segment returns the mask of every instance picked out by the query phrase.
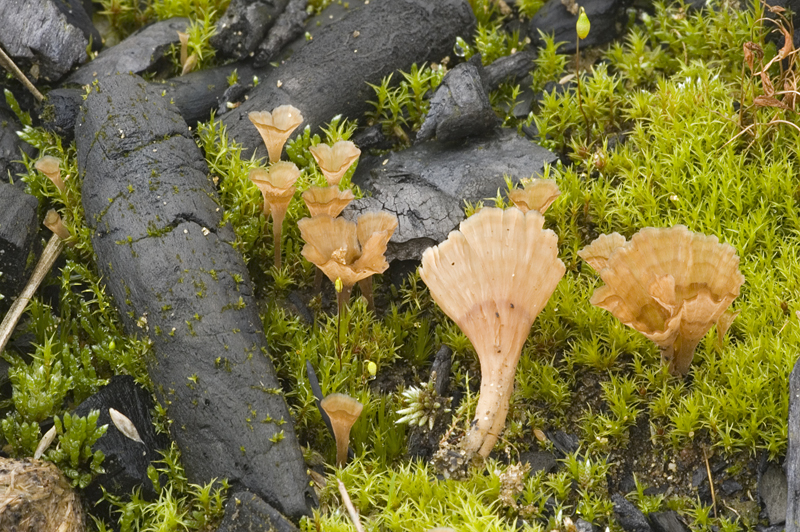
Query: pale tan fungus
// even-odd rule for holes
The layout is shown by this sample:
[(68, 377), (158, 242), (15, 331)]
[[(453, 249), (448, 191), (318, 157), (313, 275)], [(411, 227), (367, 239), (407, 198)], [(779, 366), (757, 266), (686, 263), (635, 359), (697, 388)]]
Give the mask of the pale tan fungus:
[(645, 228), (634, 235), (630, 241), (613, 249), (602, 267), (598, 272), (605, 285), (595, 290), (590, 302), (610, 312), (625, 324), (639, 331), (661, 348), (662, 358), (672, 375), (685, 376), (688, 372), (696, 347), (714, 323), (718, 323), (718, 332), (726, 330), (735, 316), (725, 314), (732, 301), (738, 296), (745, 279), (739, 271), (739, 259), (733, 246), (719, 243), (716, 237), (691, 232), (685, 226), (679, 225), (671, 228)]
[(327, 396), (321, 401), (320, 405), (330, 418), (331, 425), (333, 429), (337, 447), (337, 466), (341, 467), (346, 464), (348, 451), (350, 430), (360, 415), (363, 409), (363, 405), (355, 399), (346, 395), (338, 393), (334, 393)]
[(389, 237), (387, 231), (380, 231), (369, 235), (365, 242), (359, 241), (357, 224), (341, 218), (333, 218), (324, 214), (311, 218), (302, 218), (298, 223), (302, 238), (306, 242), (301, 253), (308, 260), (320, 268), (333, 283), (340, 279), (344, 289), (338, 294), (340, 310), (348, 300), (353, 284), (374, 274), (383, 272), (389, 267), (384, 255)]
[(187, 61), (188, 57), (188, 43), (189, 35), (188, 33), (177, 31), (180, 43), (180, 62), (181, 66), (185, 65)]
[(535, 318), (545, 305), (565, 272), (565, 266), (557, 257), (557, 237), (553, 231), (543, 229), (544, 219), (538, 211), (523, 212), (518, 209), (485, 208), (461, 223), (460, 230), (451, 232), (446, 241), (425, 251), (419, 272), (434, 300), (470, 340), (480, 360), (481, 384), (475, 419), (461, 445), (468, 457), (478, 453), (485, 457), (489, 455), (504, 426), (520, 353)]
[(44, 156), (37, 161), (34, 166), (37, 170), (45, 174), (62, 193), (65, 191), (65, 184), (61, 177), (60, 165), (61, 161), (60, 159), (52, 156)]
[(264, 142), (268, 152), (270, 162), (277, 162), (280, 158), (285, 143), (293, 132), (304, 120), (300, 110), (290, 105), (284, 105), (273, 109), (272, 113), (266, 111), (249, 113), (248, 117), (258, 130)]
[[(382, 245), (387, 246), (390, 239), (399, 224), (396, 216), (384, 211), (377, 212), (368, 212), (358, 218), (357, 223), (357, 236), (360, 244), (364, 246), (373, 234), (385, 234), (385, 241)], [(372, 276), (359, 280), (359, 285), (362, 295), (366, 299), (368, 310), (375, 311), (372, 280)]]
[(611, 253), (619, 247), (625, 245), (626, 241), (625, 237), (616, 232), (614, 233), (601, 235), (590, 244), (578, 252), (578, 255), (591, 266), (594, 270), (598, 272), (605, 268)]
[(357, 160), (361, 153), (360, 149), (356, 147), (354, 143), (350, 141), (338, 141), (331, 146), (324, 144), (320, 144), (310, 147), (309, 150), (315, 159), (327, 181), (330, 186), (338, 185), (344, 175), (353, 163)]
[(348, 189), (340, 191), (337, 186), (330, 186), (326, 187), (311, 187), (302, 193), (302, 198), (306, 204), (312, 217), (324, 214), (333, 218), (337, 217), (354, 198), (352, 190)]
[[(295, 191), (294, 185), (300, 176), (300, 170), (291, 162), (279, 161), (270, 165), (268, 169), (258, 168), (251, 169), (249, 176), (262, 192), (265, 204), (269, 204), (269, 211), (272, 217), (273, 223), (274, 253), (274, 263), (277, 269), (281, 269), (281, 243), (282, 227), (287, 209)], [(265, 215), (267, 210), (265, 206)]]
[(58, 236), (61, 240), (66, 241), (70, 240), (71, 234), (63, 223), (61, 218), (57, 211), (51, 208), (46, 214), (43, 224), (52, 232)]
[(555, 181), (551, 179), (533, 179), (522, 181), (523, 189), (516, 188), (509, 191), (508, 196), (515, 206), (525, 212), (531, 210), (535, 210), (543, 214), (560, 195), (560, 191)]

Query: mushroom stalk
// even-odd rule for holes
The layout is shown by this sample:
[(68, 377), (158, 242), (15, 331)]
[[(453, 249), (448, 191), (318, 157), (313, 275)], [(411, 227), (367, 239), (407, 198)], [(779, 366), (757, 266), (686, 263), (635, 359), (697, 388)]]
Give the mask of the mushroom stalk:
[(350, 286), (343, 286), (341, 291), (337, 292), (337, 298), (338, 314), (341, 315), (344, 309), (349, 302), (351, 296), (352, 290), (352, 285)]
[(368, 310), (374, 312), (375, 308), (373, 293), (373, 289), (372, 276), (366, 278), (359, 281), (359, 285), (362, 295), (367, 301), (367, 306)]
[(277, 269), (280, 270), (282, 266), (281, 250), (282, 244), (281, 240), (282, 234), (282, 225), (285, 217), (286, 209), (272, 208), (273, 230), (274, 256), (274, 264)]
[(11, 307), (0, 325), (0, 354), (4, 351), (5, 347), (19, 320), (38, 287), (52, 267), (65, 245), (64, 240), (56, 234), (53, 234), (47, 244), (28, 282)]

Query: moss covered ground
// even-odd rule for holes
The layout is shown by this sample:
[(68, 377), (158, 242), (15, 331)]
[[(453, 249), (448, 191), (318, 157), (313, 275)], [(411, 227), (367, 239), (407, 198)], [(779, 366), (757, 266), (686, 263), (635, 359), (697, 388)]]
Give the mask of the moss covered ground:
[[(337, 320), (332, 293), (311, 300), (314, 322), (306, 323), (285, 301), (292, 290), (310, 294), (315, 270), (300, 254), (302, 244), (296, 222), (308, 212), (297, 196), (290, 207), (283, 231), (284, 268), (273, 269), (271, 228), (261, 213), (261, 195), (246, 175), (258, 161), (244, 159), (217, 120), (196, 128), (225, 211), (257, 287), (266, 336), (307, 458), (319, 471), (320, 508), (300, 525), (304, 531), (353, 531), (334, 481), (343, 480), (368, 530), (424, 531), (439, 525), (462, 531), (568, 530), (578, 518), (618, 531), (609, 495), (621, 491), (645, 513), (676, 509), (693, 530), (750, 530), (760, 523), (755, 471), (762, 460), (781, 461), (787, 446), (788, 379), (800, 344), (800, 183), (798, 179), (800, 128), (792, 106), (763, 105), (772, 85), (789, 88), (797, 69), (794, 61), (774, 62), (762, 77), (748, 67), (742, 45), (756, 42), (766, 65), (779, 51), (770, 35), (777, 27), (757, 4), (736, 9), (712, 2), (703, 12), (659, 4), (635, 12), (621, 41), (587, 53), (581, 62), (581, 112), (574, 84), (564, 91), (545, 91), (529, 116), (519, 121), (510, 110), (527, 86), (504, 85), (490, 96), (506, 127), (539, 129), (540, 143), (562, 157), (544, 176), (556, 180), (563, 193), (547, 212), (545, 226), (555, 231), (567, 273), (532, 328), (520, 361), (506, 429), (488, 462), (472, 467), (466, 480), (444, 480), (431, 466), (406, 458), (407, 425), (397, 423), (408, 404), (401, 392), (427, 382), (433, 355), (442, 344), (454, 349), (451, 388), (459, 400), (453, 407), (450, 436), (456, 440), (474, 414), (480, 367), (467, 339), (436, 306), (416, 273), (393, 285), (388, 275), (376, 280), (377, 313), (370, 313), (360, 298)], [(63, 194), (31, 167), (24, 179), (44, 210), (55, 207), (72, 231), (77, 246), (67, 249), (47, 296), (34, 300), (18, 336), (30, 334), (32, 358), (6, 351), (14, 394), (3, 402), (2, 434), (6, 451), (15, 456), (32, 455), (40, 437), (38, 422), (65, 414), (116, 374), (129, 374), (150, 388), (144, 365), (149, 342), (125, 334), (97, 274), (82, 210), (74, 147), (30, 125), (23, 136), (41, 152), (64, 158), (63, 171), (71, 176)], [(672, 377), (662, 368), (657, 346), (588, 301), (601, 280), (576, 254), (599, 234), (617, 231), (629, 238), (643, 227), (668, 227), (677, 223), (735, 246), (746, 281), (732, 308), (740, 312), (721, 344), (712, 330), (700, 344), (687, 379)], [(158, 501), (117, 501), (121, 530), (208, 530), (220, 512), (224, 486), (191, 486), (184, 477), (174, 448), (159, 467), (170, 475)], [(441, 80), (441, 69), (422, 66), (377, 86), (372, 117), (402, 146), (426, 112), (425, 92)], [(348, 393), (366, 406), (351, 435), (356, 458), (343, 468), (334, 468), (335, 446), (318, 413), (304, 370), (307, 360), (315, 367), (324, 393)], [(101, 0), (110, 25), (121, 36), (149, 19), (180, 13), (209, 25), (222, 5), (203, 2)], [(485, 64), (529, 44), (504, 30), (507, 20), (493, 0), (470, 0), (480, 23), (475, 35), (464, 35), (457, 55), (481, 53)], [(98, 470), (89, 449), (97, 430), (65, 422), (58, 441), (84, 451), (70, 457), (53, 450), (44, 456), (58, 463), (80, 487)], [(314, 143), (351, 137), (356, 124), (337, 119), (320, 135), (298, 133), (287, 153), (303, 170), (297, 194), (323, 179), (306, 149)], [(530, 451), (553, 450), (553, 443), (540, 434), (559, 430), (578, 436), (579, 450), (566, 455), (555, 472), (529, 474), (519, 457)], [(558, 53), (558, 43), (545, 39), (529, 82), (536, 93), (574, 73), (575, 59)], [(716, 481), (736, 480), (743, 488), (729, 496), (717, 490), (712, 501), (692, 487), (692, 474), (709, 466)], [(536, 1), (518, 1), (523, 21), (539, 8)], [(507, 206), (505, 190), (483, 204)], [(91, 526), (104, 531), (112, 526), (96, 517)], [(150, 6), (137, 16), (131, 5)]]

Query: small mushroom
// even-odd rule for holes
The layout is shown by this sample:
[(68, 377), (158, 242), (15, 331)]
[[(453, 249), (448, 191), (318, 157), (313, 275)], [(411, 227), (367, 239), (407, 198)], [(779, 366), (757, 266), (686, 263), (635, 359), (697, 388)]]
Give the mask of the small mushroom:
[[(295, 190), (294, 185), (300, 175), (300, 170), (292, 163), (284, 161), (279, 161), (270, 165), (269, 169), (257, 168), (251, 169), (249, 176), (262, 192), (265, 204), (264, 215), (271, 213), (273, 224), (274, 252), (274, 264), (276, 268), (281, 269), (281, 243), (282, 227), (286, 212)], [(266, 204), (270, 205), (267, 211)]]
[(285, 143), (291, 134), (304, 120), (300, 111), (296, 108), (290, 105), (284, 105), (273, 109), (272, 113), (266, 111), (249, 113), (248, 117), (258, 130), (263, 140), (268, 151), (270, 163), (279, 161)]
[(60, 166), (61, 160), (52, 156), (44, 156), (37, 161), (34, 166), (37, 170), (45, 174), (62, 193), (65, 191), (65, 184), (61, 177)]
[(186, 64), (188, 57), (188, 43), (189, 35), (188, 33), (177, 31), (180, 43), (180, 63), (182, 67)]
[(334, 433), (337, 447), (337, 466), (341, 467), (346, 464), (348, 451), (350, 430), (360, 415), (363, 409), (363, 405), (355, 399), (346, 395), (338, 393), (334, 393), (327, 396), (321, 401), (320, 406), (329, 416)]
[(560, 191), (555, 181), (551, 179), (533, 179), (522, 181), (523, 189), (516, 188), (509, 191), (508, 196), (515, 206), (525, 212), (531, 210), (535, 210), (543, 214), (558, 197), (560, 195)]
[(633, 236), (631, 240), (620, 245), (621, 235), (610, 235), (600, 238), (580, 253), (597, 271), (605, 285), (595, 290), (590, 302), (594, 305), (607, 310), (625, 324), (639, 331), (661, 348), (662, 359), (674, 376), (685, 376), (688, 372), (696, 347), (714, 323), (718, 323), (718, 330), (727, 329), (735, 315), (726, 315), (726, 310), (737, 296), (745, 279), (738, 269), (739, 259), (734, 248), (727, 244), (720, 244), (716, 237), (691, 232), (685, 226), (680, 225), (670, 228), (645, 228)]
[(306, 204), (312, 217), (324, 214), (333, 218), (337, 217), (354, 198), (352, 190), (348, 189), (340, 191), (337, 186), (330, 186), (326, 187), (311, 187), (302, 194), (302, 198)]
[(424, 251), (419, 272), (434, 300), (470, 340), (480, 360), (481, 384), (475, 419), (461, 445), (468, 458), (477, 453), (485, 457), (489, 455), (505, 424), (517, 364), (525, 341), (535, 318), (545, 305), (565, 272), (565, 266), (557, 257), (557, 237), (553, 231), (543, 229), (544, 219), (538, 211), (523, 212), (518, 209), (485, 208), (461, 223), (460, 230), (451, 232), (446, 241)]
[[(378, 211), (376, 212), (368, 212), (358, 218), (357, 223), (357, 236), (360, 243), (364, 243), (368, 241), (371, 235), (386, 232), (386, 241), (390, 240), (398, 225), (397, 217), (385, 211)], [(359, 280), (359, 285), (362, 294), (367, 301), (367, 308), (371, 311), (375, 311), (372, 282), (372, 276)]]
[(362, 230), (359, 238), (358, 225), (342, 218), (335, 218), (325, 215), (320, 215), (316, 217), (301, 219), (298, 224), (302, 237), (306, 243), (301, 252), (304, 257), (321, 269), (334, 284), (339, 278), (343, 288), (337, 295), (340, 311), (349, 299), (352, 287), (355, 283), (376, 273), (381, 273), (389, 267), (384, 255), (390, 235), (386, 230), (369, 233), (366, 229)]
[(57, 211), (51, 208), (46, 214), (43, 224), (52, 232), (58, 236), (63, 241), (67, 241), (72, 235), (63, 223), (61, 218)]
[(319, 166), (329, 185), (333, 186), (339, 184), (343, 176), (360, 155), (361, 151), (353, 142), (340, 140), (334, 143), (332, 147), (325, 144), (320, 144), (310, 147), (309, 149)]

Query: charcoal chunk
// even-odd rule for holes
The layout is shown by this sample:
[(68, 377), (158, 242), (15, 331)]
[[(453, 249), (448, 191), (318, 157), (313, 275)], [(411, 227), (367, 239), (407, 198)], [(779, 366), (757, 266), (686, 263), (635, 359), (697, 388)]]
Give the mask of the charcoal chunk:
[(0, 273), (0, 293), (5, 298), (0, 301), (0, 309), (4, 313), (24, 287), (36, 261), (33, 256), (35, 240), (39, 230), (39, 225), (37, 215), (38, 202), (36, 198), (7, 183), (0, 183)]

